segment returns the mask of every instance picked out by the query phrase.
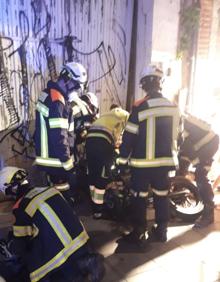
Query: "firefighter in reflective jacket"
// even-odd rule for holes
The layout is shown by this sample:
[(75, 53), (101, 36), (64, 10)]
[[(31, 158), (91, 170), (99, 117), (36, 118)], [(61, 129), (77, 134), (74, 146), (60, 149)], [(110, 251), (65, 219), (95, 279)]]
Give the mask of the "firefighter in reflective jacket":
[(68, 199), (69, 197), (68, 193), (70, 183), (73, 187), (75, 180), (73, 175), (74, 167), (73, 153), (74, 141), (74, 124), (72, 108), (68, 100), (69, 94), (73, 91), (79, 91), (79, 89), (83, 88), (87, 80), (87, 73), (85, 69), (80, 63), (70, 62), (63, 66), (58, 79), (57, 82), (49, 81), (46, 88), (39, 97), (36, 108), (35, 140), (36, 158), (35, 162), (39, 169), (47, 172), (50, 177), (51, 182), (55, 184), (59, 184), (59, 188)]
[(51, 282), (54, 281), (83, 281), (82, 273), (91, 274), (92, 281), (96, 282), (101, 281), (104, 269), (101, 263), (101, 256), (97, 254), (90, 254), (88, 250), (88, 244), (87, 242), (89, 238), (83, 226), (74, 212), (63, 197), (58, 190), (52, 187), (44, 187), (30, 188), (27, 179), (27, 174), (25, 170), (14, 167), (5, 167), (0, 172), (0, 191), (7, 195), (13, 195), (16, 199), (13, 211), (15, 218), (15, 222), (13, 226), (13, 242), (10, 250), (21, 257), (23, 262), (26, 267), (32, 282), (43, 281)]
[(122, 166), (128, 164), (131, 171), (131, 221), (133, 228), (132, 232), (123, 236), (123, 240), (139, 245), (144, 245), (146, 239), (145, 234), (147, 222), (146, 221), (146, 198), (148, 194), (148, 189), (150, 185), (153, 192), (155, 212), (155, 220), (157, 225), (153, 227), (150, 233), (151, 237), (159, 241), (167, 241), (167, 228), (169, 217), (168, 190), (168, 172), (174, 169), (177, 164), (177, 140), (180, 117), (178, 108), (167, 99), (159, 92), (161, 88), (161, 79), (163, 75), (162, 71), (154, 65), (150, 65), (144, 69), (140, 82), (140, 85), (147, 95), (141, 100), (137, 101), (134, 105), (124, 132), (121, 146), (120, 147), (120, 158), (116, 161)]
[(98, 219), (103, 217), (103, 208), (105, 189), (110, 180), (111, 171), (111, 167), (113, 164), (115, 153), (115, 148), (120, 138), (126, 124), (129, 114), (129, 113), (116, 105), (110, 111), (104, 114), (93, 123), (88, 131), (86, 142), (86, 154), (87, 158), (90, 192), (93, 204), (93, 215), (94, 219)]
[(99, 109), (98, 100), (97, 96), (93, 93), (91, 92), (87, 92), (81, 96), (75, 91), (69, 95), (69, 99), (73, 111), (74, 121), (75, 142), (74, 147), (74, 156), (75, 160), (77, 163), (84, 162), (85, 160), (85, 141), (87, 134), (88, 130), (91, 125), (99, 116)]
[(179, 155), (180, 171), (181, 175), (186, 173), (190, 164), (192, 164), (195, 168), (195, 179), (202, 199), (205, 207), (201, 216), (195, 223), (194, 228), (200, 228), (205, 227), (210, 224), (214, 222), (214, 204), (213, 200), (214, 196), (212, 188), (210, 184), (207, 176), (210, 169), (213, 161), (213, 157), (218, 150), (219, 140), (219, 136), (214, 132), (209, 124), (204, 121), (193, 116), (189, 114), (183, 117), (183, 121), (184, 129), (182, 136), (183, 136), (182, 142), (180, 142), (180, 149)]

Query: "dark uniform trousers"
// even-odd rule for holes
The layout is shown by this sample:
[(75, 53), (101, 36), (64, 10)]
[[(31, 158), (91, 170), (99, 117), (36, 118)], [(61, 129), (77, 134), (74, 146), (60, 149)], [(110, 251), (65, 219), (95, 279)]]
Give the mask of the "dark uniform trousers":
[[(47, 176), (49, 177), (49, 181), (52, 186), (57, 185), (58, 185), (58, 188), (57, 188), (62, 194), (70, 205), (72, 206), (73, 203), (71, 199), (73, 199), (77, 198), (77, 192), (78, 194), (76, 182), (77, 184), (76, 175), (76, 174), (72, 168), (71, 171), (65, 171), (64, 169), (58, 168), (59, 169), (53, 168), (49, 168), (48, 171), (45, 169), (47, 172)], [(62, 190), (59, 186), (59, 183), (64, 183), (68, 184), (66, 188), (65, 186)]]
[[(106, 186), (111, 180), (111, 167), (113, 163), (114, 153), (114, 147), (108, 141), (103, 138), (89, 137), (86, 141), (86, 152), (88, 168), (89, 183), (90, 187), (94, 185), (97, 189), (104, 190)], [(99, 206), (103, 205), (103, 199), (100, 194), (99, 198), (93, 197), (94, 211), (99, 212)]]
[(196, 165), (195, 178), (198, 187), (200, 192), (200, 195), (204, 203), (208, 205), (213, 205), (213, 201), (214, 195), (211, 184), (209, 183), (208, 174), (211, 168), (212, 163), (214, 154), (217, 152), (219, 144), (219, 137), (216, 135), (210, 142), (201, 148), (198, 152), (199, 160), (200, 160), (199, 164)]
[[(219, 137), (216, 135), (211, 141), (203, 146), (200, 150), (196, 151), (196, 155), (194, 155), (194, 159), (197, 156), (199, 163), (195, 165), (195, 179), (197, 186), (198, 186), (201, 198), (206, 205), (214, 205), (213, 202), (214, 195), (211, 184), (209, 183), (208, 174), (211, 168), (212, 163), (213, 161), (213, 157), (217, 151), (218, 150), (219, 142)], [(183, 171), (183, 173), (186, 173), (188, 169), (190, 162), (191, 161), (180, 161), (180, 171)], [(191, 156), (188, 156), (184, 151), (180, 154), (184, 157), (186, 155), (190, 160)]]
[(133, 227), (135, 231), (141, 233), (145, 232), (147, 227), (146, 212), (146, 197), (150, 187), (152, 187), (155, 212), (155, 221), (158, 225), (166, 227), (169, 220), (169, 203), (167, 193), (168, 195), (169, 184), (168, 173), (170, 169), (163, 167), (158, 168), (131, 168), (131, 190), (132, 194), (131, 201), (131, 221)]

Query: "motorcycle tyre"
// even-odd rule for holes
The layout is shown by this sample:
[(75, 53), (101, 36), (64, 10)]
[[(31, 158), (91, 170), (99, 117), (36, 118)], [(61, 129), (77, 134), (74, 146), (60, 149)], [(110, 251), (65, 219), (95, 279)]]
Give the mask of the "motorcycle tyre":
[(171, 187), (175, 187), (175, 185), (178, 190), (185, 189), (189, 190), (190, 192), (193, 196), (196, 202), (195, 208), (191, 208), (191, 212), (188, 208), (185, 208), (175, 205), (175, 203), (172, 199), (172, 192), (170, 192), (169, 196), (171, 215), (172, 215), (184, 221), (185, 222), (194, 222), (202, 213), (204, 209), (204, 205), (200, 198), (198, 188), (189, 180), (183, 177), (179, 176), (176, 177), (174, 177), (171, 181)]

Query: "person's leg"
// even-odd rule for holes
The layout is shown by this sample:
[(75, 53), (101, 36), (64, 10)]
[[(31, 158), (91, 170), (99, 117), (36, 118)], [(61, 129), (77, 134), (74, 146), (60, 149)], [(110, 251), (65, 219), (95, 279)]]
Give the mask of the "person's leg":
[(145, 240), (145, 234), (147, 226), (146, 205), (146, 198), (148, 195), (148, 191), (149, 181), (147, 171), (146, 169), (140, 169), (132, 168), (131, 173), (131, 190), (130, 188), (131, 198), (130, 211), (129, 215), (131, 224), (133, 229), (131, 233), (122, 237), (127, 241), (137, 243), (143, 241), (144, 238)]
[(201, 228), (205, 227), (214, 222), (214, 203), (213, 198), (214, 200), (214, 195), (211, 184), (210, 185), (209, 180), (207, 176), (209, 171), (211, 167), (210, 162), (209, 163), (203, 164), (199, 164), (196, 166), (195, 177), (196, 182), (198, 187), (201, 198), (204, 204), (204, 208), (203, 212), (201, 216), (195, 223), (194, 227), (197, 228)]
[(156, 225), (152, 227), (152, 234), (154, 238), (158, 241), (164, 242), (167, 241), (167, 229), (169, 218), (169, 201), (168, 197), (169, 187), (168, 172), (167, 168), (154, 168), (156, 169), (151, 169), (152, 171), (152, 187), (154, 203), (155, 213), (155, 221)]
[[(75, 201), (74, 198), (75, 194), (74, 189), (75, 188), (71, 187), (75, 181), (74, 174), (65, 172), (59, 172), (55, 173), (55, 171), (50, 171), (52, 172), (48, 173), (51, 184), (62, 194), (71, 207), (73, 207)], [(71, 182), (71, 185), (70, 184)]]
[(103, 217), (104, 201), (105, 188), (109, 181), (110, 175), (110, 168), (113, 161), (113, 149), (112, 145), (102, 138), (89, 139), (86, 144), (87, 160), (88, 162), (89, 180), (91, 197), (93, 205), (93, 209), (94, 219), (98, 219)]
[(91, 198), (92, 202), (92, 208), (94, 216), (95, 214), (99, 215), (101, 212), (101, 208), (103, 203), (104, 191), (104, 187), (101, 187), (101, 185), (98, 180), (102, 173), (102, 163), (100, 157), (100, 156), (97, 152), (99, 144), (98, 145), (97, 139), (89, 138), (86, 143), (86, 152), (88, 168), (88, 177), (90, 193)]

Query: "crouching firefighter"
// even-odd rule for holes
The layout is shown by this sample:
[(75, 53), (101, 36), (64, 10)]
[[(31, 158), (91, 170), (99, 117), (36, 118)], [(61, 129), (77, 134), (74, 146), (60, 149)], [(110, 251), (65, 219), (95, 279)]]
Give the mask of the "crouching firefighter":
[(213, 157), (218, 149), (219, 143), (219, 139), (218, 135), (214, 132), (209, 124), (202, 120), (188, 114), (183, 117), (183, 121), (184, 129), (182, 136), (182, 140), (180, 141), (179, 158), (180, 174), (186, 174), (189, 166), (191, 163), (195, 168), (195, 179), (200, 195), (205, 207), (201, 216), (195, 223), (194, 228), (202, 228), (214, 222), (214, 200), (213, 202), (214, 194), (211, 185), (208, 179), (208, 174), (210, 170), (213, 161)]
[(86, 154), (88, 165), (88, 174), (90, 190), (93, 206), (93, 215), (94, 219), (99, 219), (105, 217), (104, 212), (104, 199), (105, 189), (107, 185), (111, 180), (111, 166), (113, 165), (115, 153), (115, 148), (119, 141), (127, 121), (129, 113), (120, 107), (115, 105), (110, 111), (100, 116), (91, 126), (88, 131), (86, 142)]
[(156, 224), (152, 229), (149, 235), (157, 241), (165, 242), (167, 239), (167, 228), (169, 217), (169, 212), (168, 191), (169, 187), (168, 176), (169, 171), (174, 169), (177, 164), (177, 140), (180, 117), (178, 108), (167, 99), (163, 97), (160, 92), (161, 88), (162, 71), (154, 65), (150, 65), (144, 69), (140, 81), (141, 88), (146, 92), (146, 96), (139, 101), (135, 102), (124, 132), (120, 149), (120, 156), (117, 160), (123, 171), (123, 165), (129, 165), (131, 172), (131, 213), (130, 218), (133, 229), (131, 233), (124, 235), (121, 239), (139, 246), (146, 242), (146, 238), (145, 234), (147, 226), (146, 215), (146, 198), (148, 194), (149, 185), (152, 188), (153, 194), (155, 213), (155, 220)]
[(15, 218), (15, 222), (13, 226), (13, 242), (10, 246), (12, 252), (21, 257), (22, 261), (26, 268), (30, 278), (30, 281), (35, 282), (39, 281), (52, 282), (84, 281), (84, 276), (90, 275), (92, 281), (101, 281), (104, 271), (101, 255), (89, 253), (88, 242), (89, 238), (86, 231), (71, 207), (67, 203), (61, 193), (56, 189), (52, 187), (41, 187), (31, 188), (28, 183), (26, 170), (15, 167), (5, 167), (0, 172), (0, 191), (7, 195), (13, 195), (16, 200), (13, 210)]

